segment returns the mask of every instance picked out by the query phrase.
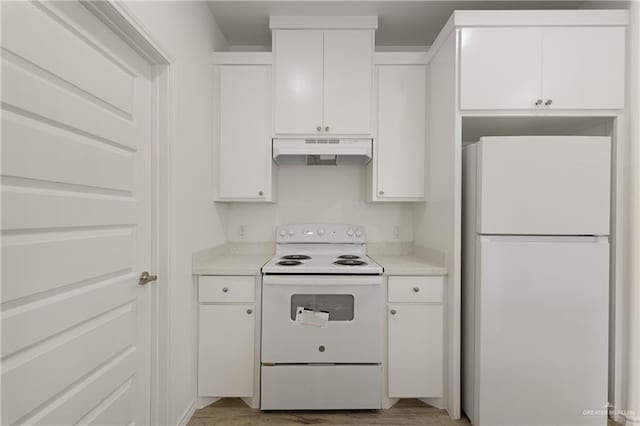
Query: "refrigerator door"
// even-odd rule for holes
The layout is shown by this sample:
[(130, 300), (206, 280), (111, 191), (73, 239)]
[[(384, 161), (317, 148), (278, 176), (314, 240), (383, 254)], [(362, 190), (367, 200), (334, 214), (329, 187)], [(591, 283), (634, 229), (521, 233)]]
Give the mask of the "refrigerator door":
[(476, 196), (479, 212), (477, 218), (478, 233), (485, 234), (570, 235), (609, 235), (610, 179), (610, 137), (544, 136), (529, 136), (524, 137), (491, 137), (481, 138), (478, 148), (477, 191)]
[(475, 289), (476, 308), (475, 381), (475, 425), (606, 425), (606, 416), (601, 415), (607, 403), (608, 347), (609, 242), (605, 237), (493, 237), (479, 236), (478, 240), (478, 278)]

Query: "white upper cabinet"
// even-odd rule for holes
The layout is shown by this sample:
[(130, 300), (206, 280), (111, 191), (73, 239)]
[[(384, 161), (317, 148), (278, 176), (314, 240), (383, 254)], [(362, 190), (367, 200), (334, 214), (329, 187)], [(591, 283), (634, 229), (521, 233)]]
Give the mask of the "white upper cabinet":
[(541, 63), (542, 36), (540, 30), (535, 28), (464, 28), (461, 32), (461, 62), (460, 85), (461, 109), (526, 109), (534, 107), (535, 102), (542, 96)]
[(625, 59), (625, 29), (621, 27), (558, 27), (545, 29), (543, 33), (542, 84), (544, 102), (552, 102), (550, 106), (554, 108), (566, 108), (587, 109), (591, 108), (614, 109), (624, 109)]
[(586, 26), (582, 27), (502, 27), (462, 28), (461, 34), (460, 109), (620, 109), (624, 107), (625, 33), (624, 27), (606, 27)]
[(323, 96), (323, 31), (317, 30), (283, 30), (274, 32), (275, 60), (275, 134), (303, 134), (318, 133), (322, 132)]
[(220, 65), (218, 69), (219, 118), (218, 123), (219, 135), (218, 163), (219, 167), (217, 201), (272, 201), (271, 154), (271, 86), (271, 65)]
[(376, 67), (377, 81), (377, 118), (376, 135), (374, 139), (375, 154), (374, 154), (371, 198), (375, 201), (422, 201), (425, 196), (426, 126), (427, 120), (426, 91), (427, 67), (423, 65), (380, 65)]
[(374, 31), (367, 29), (349, 30), (345, 29), (331, 30), (274, 30), (275, 78), (275, 134), (281, 135), (371, 135), (373, 54), (374, 50)]
[(372, 31), (362, 30), (335, 30), (324, 32), (324, 118), (325, 132), (337, 134), (371, 134), (372, 109), (373, 49), (374, 43)]

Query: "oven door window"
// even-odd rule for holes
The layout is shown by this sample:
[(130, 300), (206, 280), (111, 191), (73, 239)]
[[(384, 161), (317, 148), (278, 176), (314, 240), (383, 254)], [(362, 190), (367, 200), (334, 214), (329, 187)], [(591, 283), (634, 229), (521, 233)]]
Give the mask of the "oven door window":
[(291, 320), (295, 321), (297, 308), (301, 307), (315, 311), (329, 312), (329, 321), (352, 321), (354, 317), (354, 296), (342, 294), (335, 295), (325, 294), (293, 294), (291, 297), (290, 312)]

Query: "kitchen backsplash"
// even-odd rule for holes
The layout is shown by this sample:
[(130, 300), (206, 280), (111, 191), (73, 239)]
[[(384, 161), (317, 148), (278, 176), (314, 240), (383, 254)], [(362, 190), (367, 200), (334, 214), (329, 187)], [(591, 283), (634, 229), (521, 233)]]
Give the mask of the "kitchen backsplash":
[(333, 166), (298, 166), (286, 165), (275, 168), (276, 188), (276, 202), (268, 204), (256, 203), (230, 203), (226, 211), (227, 219), (227, 237), (229, 241), (273, 241), (276, 225), (291, 223), (351, 223), (361, 225), (366, 229), (368, 241), (411, 241), (413, 233), (413, 213), (415, 206), (410, 203), (366, 203), (365, 198), (366, 167), (351, 165)]

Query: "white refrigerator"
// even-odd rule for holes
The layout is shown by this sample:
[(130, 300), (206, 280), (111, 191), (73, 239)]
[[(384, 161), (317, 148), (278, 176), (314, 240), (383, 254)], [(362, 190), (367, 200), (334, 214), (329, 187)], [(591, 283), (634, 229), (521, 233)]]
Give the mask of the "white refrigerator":
[(462, 409), (476, 426), (495, 425), (605, 425), (608, 381), (609, 261), (611, 142), (609, 137), (554, 137), (526, 136), (522, 137), (485, 137), (463, 150), (463, 379)]

